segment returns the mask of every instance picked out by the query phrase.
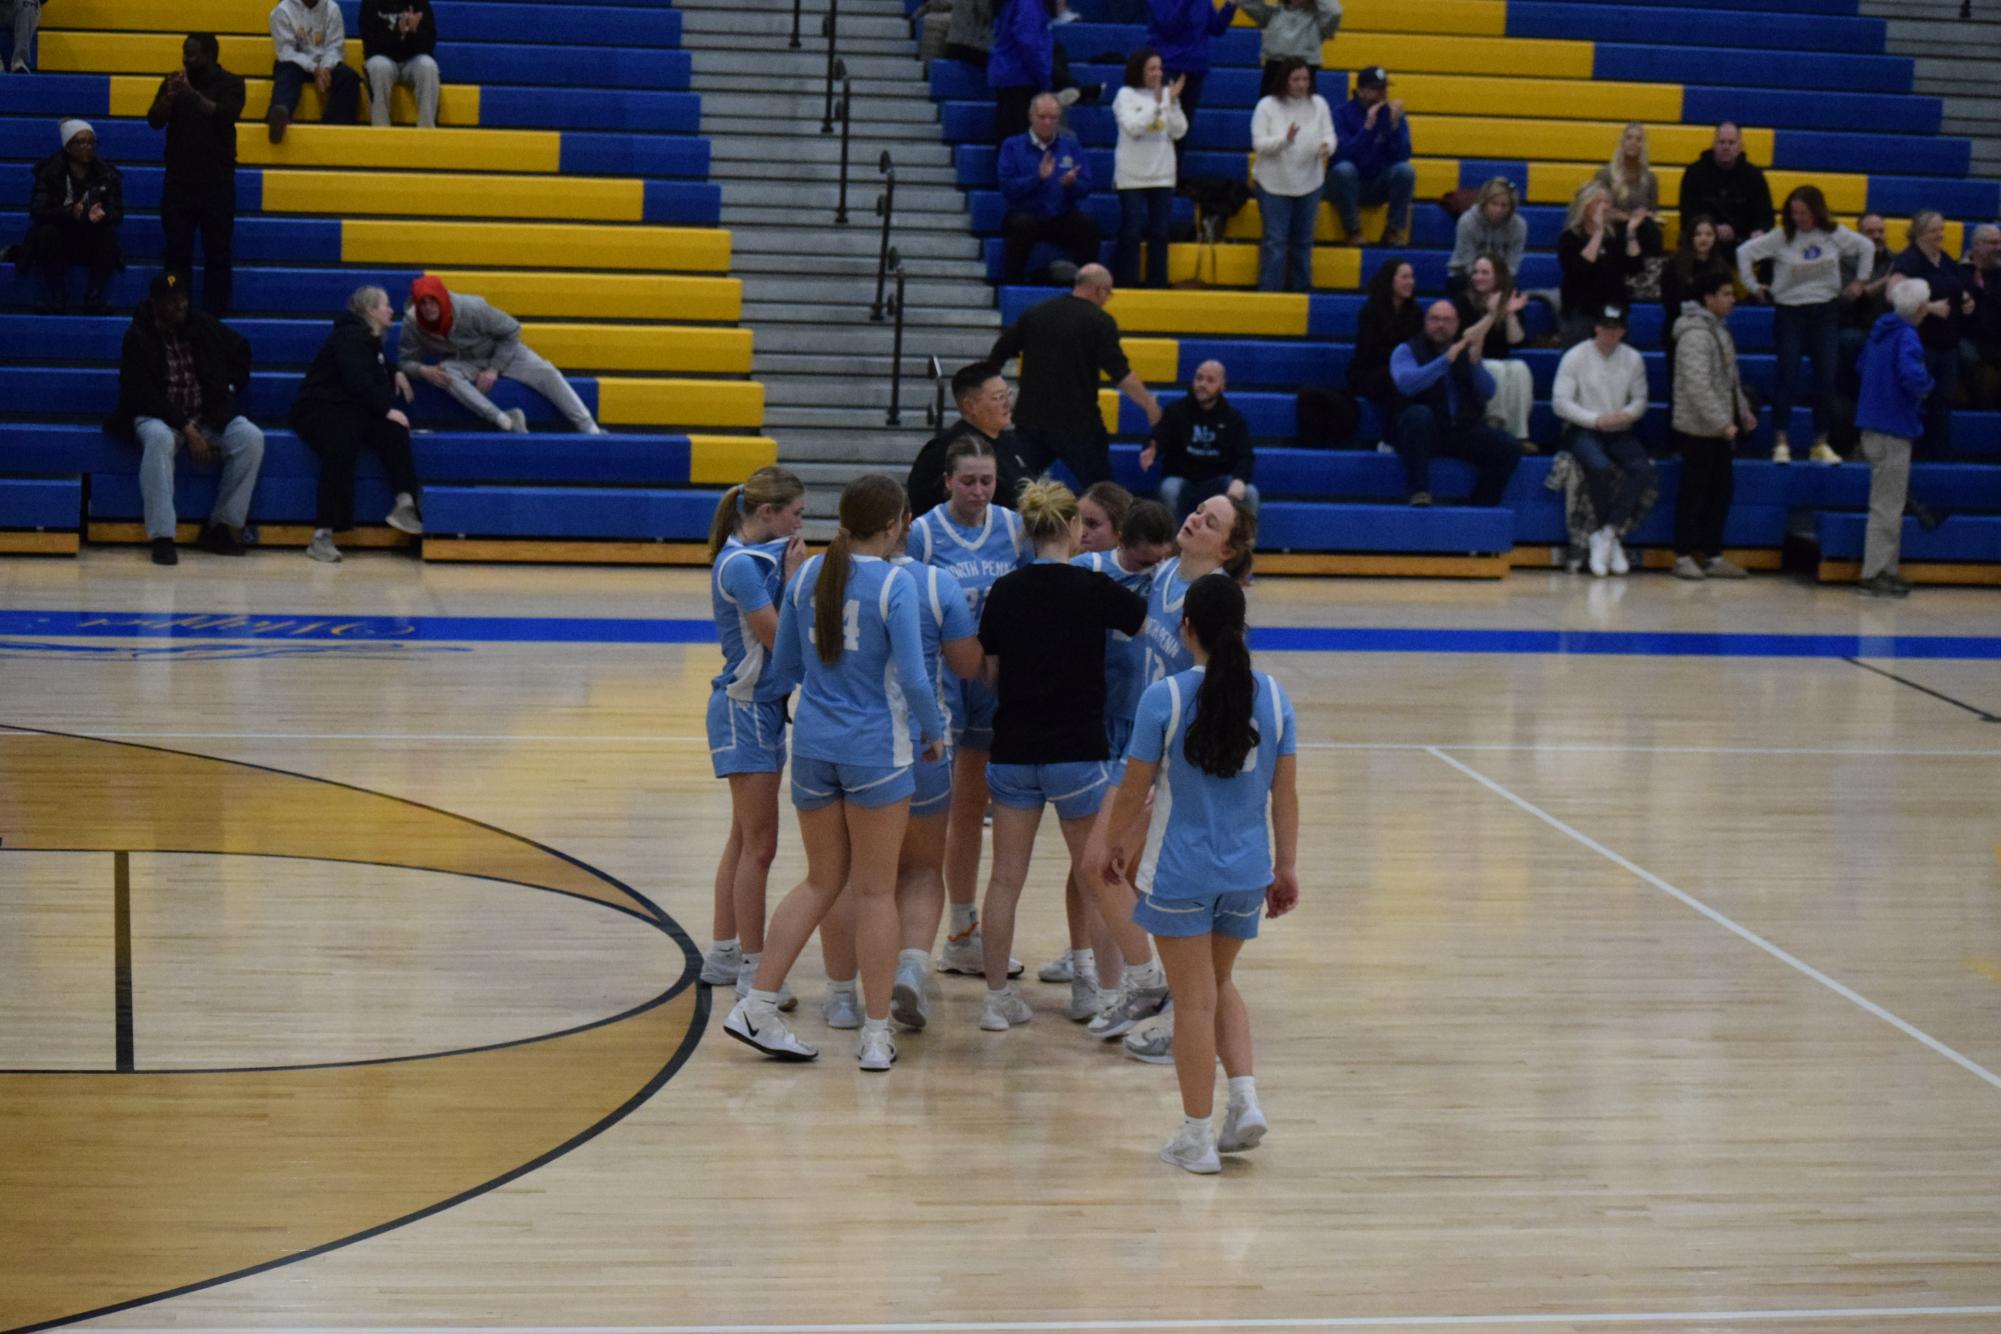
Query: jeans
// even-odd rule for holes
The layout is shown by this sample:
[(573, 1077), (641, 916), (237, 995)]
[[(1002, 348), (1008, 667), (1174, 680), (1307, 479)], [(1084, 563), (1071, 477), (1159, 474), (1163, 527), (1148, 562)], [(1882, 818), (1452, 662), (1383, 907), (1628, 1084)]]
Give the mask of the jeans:
[(1633, 517), (1643, 492), (1654, 482), (1655, 469), (1639, 439), (1629, 430), (1611, 434), (1575, 428), (1569, 434), (1564, 444), (1585, 472), (1593, 506), (1600, 525), (1622, 530)]
[(1395, 425), (1395, 449), (1404, 467), (1407, 495), (1429, 491), (1429, 464), (1433, 457), (1455, 457), (1473, 464), (1477, 479), (1469, 503), (1475, 506), (1497, 505), (1522, 456), (1519, 444), (1504, 433), (1480, 423), (1456, 430), (1441, 422), (1429, 406), (1414, 403), (1403, 410)]
[(1296, 196), (1274, 194), (1260, 187), (1257, 192), (1263, 228), (1260, 250), (1258, 288), (1267, 292), (1311, 292), (1313, 242), (1320, 197), (1318, 193)]
[(235, 218), (234, 180), (209, 186), (167, 190), (161, 202), (161, 223), (164, 236), (163, 266), (170, 271), (192, 274), (196, 231), (200, 232), (204, 258), (203, 310), (219, 318), (227, 313), (233, 293), (232, 249)]
[(1140, 252), (1142, 241), (1146, 244), (1145, 286), (1163, 289), (1169, 285), (1169, 228), (1175, 191), (1168, 187), (1118, 190), (1121, 210), (1121, 220), (1114, 265), (1115, 282), (1122, 287), (1140, 286), (1141, 282)]
[(1926, 365), (1934, 381), (1934, 389), (1924, 404), (1924, 436), (1915, 448), (1916, 457), (1929, 462), (1951, 458), (1951, 426), (1953, 405), (1957, 394), (1959, 374), (1958, 347), (1937, 348), (1926, 345), (1924, 352)]
[(1734, 495), (1734, 440), (1696, 437), (1681, 436), (1683, 466), (1675, 518), (1675, 554), (1702, 560), (1721, 556), (1726, 522)]
[(1045, 242), (1057, 245), (1080, 267), (1098, 260), (1102, 234), (1094, 218), (1081, 210), (1075, 208), (1052, 217), (1040, 217), (1032, 213), (1017, 211), (1007, 213), (1004, 219), (1003, 283), (1021, 283), (1026, 275), (1028, 259), (1035, 246)]
[(1885, 573), (1898, 573), (1902, 527), (1907, 496), (1912, 446), (1910, 441), (1865, 429), (1861, 434), (1861, 450), (1871, 469), (1868, 516), (1861, 576), (1865, 581)]
[[(332, 68), (332, 78), (321, 121), (331, 124), (354, 124), (358, 117), (360, 80), (354, 71), (344, 64)], [(288, 114), (295, 112), (303, 87), (313, 78), (303, 68), (290, 60), (274, 64), (271, 103), (273, 109), (281, 108)]]
[[(222, 455), (221, 479), (208, 523), (240, 530), (246, 523), (266, 444), (261, 430), (245, 418), (236, 415), (219, 434), (204, 432)], [(175, 456), (185, 443), (185, 436), (155, 417), (139, 417), (133, 427), (143, 451), (139, 475), (146, 531), (149, 539), (171, 539), (176, 535), (177, 517), (174, 501)]]
[(1777, 362), (1775, 387), (1772, 402), (1772, 421), (1775, 432), (1789, 432), (1799, 360), (1803, 352), (1811, 359), (1814, 377), (1811, 404), (1815, 440), (1826, 437), (1833, 419), (1833, 402), (1838, 364), (1840, 334), (1838, 301), (1819, 304), (1775, 307), (1774, 334)]
[(1080, 435), (1062, 431), (1017, 427), (1015, 433), (1025, 476), (1035, 477), (1043, 473), (1055, 460), (1063, 462), (1082, 488), (1112, 479), (1108, 444), (1101, 431), (1092, 435)]
[[(590, 413), (558, 368), (524, 345), (519, 345), (509, 360), (493, 367), (501, 376), (525, 384), (553, 404), (575, 430), (590, 434), (596, 425)], [(440, 364), (448, 377), (447, 390), (456, 401), (484, 420), (504, 427), (508, 421), (507, 415), (476, 387), (475, 378), (485, 368), (460, 361), (446, 361)]]
[(394, 88), (399, 84), (412, 88), (417, 110), (417, 125), (421, 128), (436, 128), (440, 78), (438, 66), (432, 56), (420, 54), (407, 61), (399, 63), (385, 56), (369, 57), (365, 63), (371, 98), (371, 123), (379, 128), (391, 125), (391, 102)]
[[(1164, 476), (1158, 484), (1157, 499), (1173, 513), (1178, 525), (1207, 499), (1226, 494), (1234, 478), (1225, 474), (1202, 480), (1192, 480), (1178, 476)], [(1245, 506), (1254, 513), (1258, 510), (1260, 498), (1255, 484), (1246, 483), (1242, 499)]]
[(1364, 178), (1352, 162), (1337, 161), (1330, 167), (1324, 189), (1326, 198), (1334, 207), (1349, 238), (1357, 238), (1361, 229), (1359, 205), (1387, 203), (1389, 207), (1385, 230), (1409, 231), (1410, 211), (1416, 182), (1414, 169), (1409, 162), (1397, 163), (1378, 175)]
[(320, 458), (315, 526), (337, 532), (352, 528), (355, 462), (363, 446), (379, 454), (395, 491), (417, 496), (419, 488), (408, 430), (385, 417), (357, 409), (318, 403), (295, 405), (290, 424), (299, 436)]
[(23, 72), (32, 68), (30, 56), (38, 29), (41, 0), (0, 0), (0, 27), (12, 26), (12, 42), (8, 65), (14, 72)]

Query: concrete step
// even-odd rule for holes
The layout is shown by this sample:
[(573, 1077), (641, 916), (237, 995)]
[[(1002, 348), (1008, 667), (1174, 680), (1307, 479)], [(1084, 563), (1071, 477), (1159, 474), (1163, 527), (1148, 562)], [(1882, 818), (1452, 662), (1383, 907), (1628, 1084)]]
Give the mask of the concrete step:
[[(843, 58), (856, 108), (870, 100), (930, 101), (928, 87), (916, 62), (883, 57)], [(776, 59), (766, 53), (747, 53), (746, 60), (772, 63), (775, 67), (762, 73), (751, 70), (725, 70), (726, 62), (716, 61), (714, 70), (697, 68), (695, 79), (696, 92), (760, 94), (769, 90), (777, 64), (798, 57), (795, 52)], [(825, 64), (824, 52), (810, 56), (808, 66), (783, 65), (783, 70), (824, 94)], [(841, 84), (837, 81), (835, 90), (838, 99)]]
[[(791, 7), (767, 12), (740, 8), (710, 9), (675, 6), (682, 13), (683, 45), (692, 48), (732, 44), (741, 37), (778, 35), (789, 40), (792, 29)], [(839, 12), (837, 37), (843, 47), (849, 39), (901, 40), (910, 42), (910, 23), (902, 17), (854, 10), (844, 4)], [(824, 49), (822, 27), (826, 6), (803, 6), (799, 27), (803, 44)]]
[[(802, 47), (795, 49), (789, 46), (789, 14), (782, 30), (768, 33), (735, 33), (719, 38), (713, 50), (743, 53), (750, 52), (815, 56), (824, 64), (827, 48), (816, 18), (809, 18), (802, 36)], [(838, 40), (836, 56), (848, 61), (852, 72), (859, 74), (863, 70), (856, 62), (899, 59), (916, 66), (916, 44), (908, 37), (849, 36), (844, 25)]]
[[(705, 106), (702, 125), (703, 134), (728, 133), (763, 139), (775, 155), (781, 155), (781, 145), (799, 142), (805, 135), (833, 143), (837, 156), (841, 123), (836, 119), (832, 130), (822, 132), (821, 104), (817, 102), (798, 120), (770, 117), (718, 117)], [(913, 148), (941, 143), (935, 118), (902, 120), (851, 120), (849, 127), (852, 160), (873, 164), (883, 149)], [(927, 107), (924, 115), (931, 116), (933, 111)]]
[[(759, 94), (706, 91), (702, 92), (703, 127), (751, 133), (750, 127), (762, 121), (796, 127), (791, 132), (811, 118), (806, 128), (818, 132), (825, 108), (824, 93), (817, 89), (811, 93)], [(928, 98), (891, 99), (885, 98), (855, 98), (851, 108), (851, 120), (858, 133), (863, 125), (935, 126), (939, 123), (936, 107)]]
[[(889, 368), (885, 357), (879, 366), (873, 359), (858, 359), (846, 376), (772, 377), (761, 382), (765, 391), (768, 422), (774, 410), (852, 408), (880, 412), (886, 409), (889, 401)], [(906, 366), (906, 379), (900, 389), (906, 410), (912, 401), (912, 382), (907, 376), (912, 367)]]
[[(801, 208), (831, 216), (839, 189), (833, 182), (818, 185), (778, 184), (754, 180), (722, 181), (722, 225), (729, 227), (797, 223)], [(928, 221), (930, 226), (955, 227), (965, 233), (968, 226), (963, 192), (929, 186), (907, 186), (899, 180), (894, 202), (893, 230), (924, 229)], [(873, 211), (875, 192), (858, 196), (850, 183), (850, 211), (860, 205), (864, 212)]]
[[(792, 355), (815, 358), (846, 358), (851, 366), (854, 358), (877, 357), (887, 360), (892, 348), (893, 330), (891, 324), (864, 322), (837, 326), (767, 322), (758, 324), (755, 338), (754, 367), (768, 356)], [(973, 324), (956, 328), (930, 325), (917, 334), (906, 324), (904, 353), (919, 360), (936, 354), (949, 371), (967, 362), (983, 358), (1001, 333), (997, 316), (990, 311), (991, 321), (986, 325)]]
[[(828, 324), (846, 326), (877, 323), (867, 319), (866, 302), (857, 316), (856, 308), (848, 304), (746, 301), (742, 310), (742, 321), (758, 328), (757, 345), (765, 346), (765, 326)], [(910, 342), (909, 330), (998, 328), (998, 317), (990, 298), (982, 304), (941, 308), (912, 306), (905, 311), (906, 343)], [(887, 329), (889, 320), (880, 322)]]
[[(866, 233), (842, 232), (829, 227), (829, 234), (814, 241), (818, 251), (778, 247), (765, 251), (747, 251), (739, 247), (733, 257), (732, 274), (739, 277), (800, 275), (843, 276), (874, 280), (878, 270), (878, 238)], [(979, 283), (985, 280), (985, 266), (967, 253), (968, 247), (960, 245), (958, 253), (919, 254), (911, 247), (920, 240), (930, 244), (930, 238), (908, 236), (897, 243), (909, 280), (942, 280)]]
[[(872, 270), (866, 275), (742, 275), (742, 287), (745, 303), (793, 302), (837, 304), (852, 301), (865, 308), (873, 301), (874, 277)], [(905, 298), (913, 307), (970, 304), (983, 299), (991, 301), (991, 288), (979, 281), (916, 280), (906, 280)]]
[[(804, 295), (796, 285), (800, 280), (817, 279), (849, 283), (849, 290), (859, 290), (854, 284), (865, 284), (873, 300), (873, 286), (878, 270), (878, 258), (872, 245), (866, 254), (761, 254), (748, 257), (738, 254), (732, 269), (733, 275), (746, 280), (743, 292), (748, 299), (772, 299), (767, 290), (774, 284), (791, 285), (777, 296)], [(923, 304), (950, 304), (978, 299), (978, 293), (968, 289), (971, 284), (985, 285), (983, 267), (970, 260), (906, 259), (906, 299), (914, 301), (922, 288), (950, 287), (948, 298)], [(885, 288), (894, 283), (893, 275), (885, 275)]]
[[(828, 430), (844, 430), (855, 433), (858, 440), (863, 435), (880, 435), (887, 430), (902, 429), (885, 427), (884, 410), (878, 407), (804, 406), (790, 405), (766, 411), (765, 431), (782, 433), (801, 428)], [(904, 426), (916, 433), (917, 444), (922, 443), (924, 397), (921, 393), (907, 396), (903, 410)]]
[[(788, 226), (757, 225), (737, 228), (732, 232), (732, 266), (734, 273), (767, 266), (770, 259), (794, 257), (814, 253), (842, 256), (866, 256), (871, 274), (880, 248), (879, 221), (866, 209), (852, 211), (849, 225), (837, 228), (830, 220), (823, 226)], [(971, 263), (984, 272), (977, 241), (961, 229), (918, 230), (901, 228), (892, 233), (892, 244), (899, 250), (912, 273), (944, 261)]]
[[(711, 139), (711, 179), (726, 176), (778, 180), (793, 179), (831, 183), (839, 180), (841, 141), (837, 130), (826, 136), (815, 133), (785, 138), (783, 155), (774, 151), (777, 146), (770, 136), (735, 136)], [(925, 153), (926, 144), (911, 144), (907, 139), (892, 145), (870, 140), (867, 144), (850, 141), (848, 171), (851, 192), (865, 187), (878, 188), (884, 178), (879, 168), (881, 152), (890, 151), (899, 185), (956, 188), (956, 170), (944, 153)]]
[[(752, 377), (767, 384), (783, 377), (845, 376), (854, 373), (859, 359), (879, 359), (886, 371), (889, 349), (887, 340), (878, 348), (851, 348), (845, 338), (839, 347), (806, 351), (758, 351), (754, 353)], [(939, 356), (943, 373), (948, 376), (960, 365), (983, 356), (992, 339), (989, 335), (954, 341), (950, 355), (941, 348), (939, 338), (927, 339), (924, 355), (914, 355), (906, 346), (904, 371), (906, 386), (914, 377), (928, 384), (927, 358), (932, 355)]]

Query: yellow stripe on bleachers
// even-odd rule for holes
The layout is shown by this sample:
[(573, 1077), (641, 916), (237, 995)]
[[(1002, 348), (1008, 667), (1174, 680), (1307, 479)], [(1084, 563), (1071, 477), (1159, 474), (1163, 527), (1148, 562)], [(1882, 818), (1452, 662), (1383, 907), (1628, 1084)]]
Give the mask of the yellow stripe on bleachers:
[[(584, 371), (707, 374), (748, 374), (752, 366), (753, 336), (751, 330), (628, 324), (527, 323), (523, 325), (523, 339), (563, 368)], [(466, 289), (478, 296), (477, 285)]]
[[(161, 75), (181, 64), (185, 31), (149, 32), (79, 32), (49, 31), (41, 39), (41, 69), (53, 72), (120, 73)], [(269, 32), (258, 35), (219, 35), (220, 63), (235, 73), (269, 73), (275, 60)], [(351, 39), (346, 45), (345, 62), (359, 73), (362, 69), (361, 42)]]
[(759, 468), (776, 465), (777, 443), (766, 436), (723, 436), (690, 434), (691, 460), (690, 483), (698, 485), (735, 485)]
[[(1380, 32), (1498, 37), (1506, 34), (1506, 0), (1429, 0), (1419, 7), (1402, 0), (1345, 0), (1342, 31)], [(1233, 23), (1239, 27), (1253, 26), (1248, 16), (1240, 10)]]
[(531, 261), (543, 267), (642, 271), (728, 273), (731, 257), (731, 232), (719, 228), (496, 222), (445, 222), (357, 219), (343, 222), (341, 259), (348, 263), (435, 264), (512, 266)]
[(1118, 436), (1119, 401), (1120, 395), (1117, 390), (1101, 388), (1098, 392), (1098, 404), (1102, 420), (1108, 435)]
[[(109, 110), (113, 116), (140, 117), (146, 115), (156, 94), (160, 80), (150, 76), (118, 75), (111, 79)], [(447, 126), (471, 127), (479, 125), (481, 101), (479, 85), (444, 83), (440, 88), (439, 124)], [(242, 119), (261, 122), (268, 113), (272, 84), (268, 78), (246, 78), (246, 103)], [(417, 117), (412, 90), (399, 85), (392, 95), (392, 121), (399, 125), (414, 125)], [(324, 113), (324, 102), (316, 87), (308, 83), (303, 90), (294, 120), (317, 122)], [(364, 86), (362, 103), (365, 108), (369, 100)]]
[(1407, 36), (1389, 33), (1351, 32), (1345, 29), (1322, 47), (1323, 68), (1353, 70), (1379, 63), (1391, 71), (1390, 97), (1397, 97), (1403, 71), (1489, 75), (1500, 69), (1514, 74), (1555, 78), (1590, 79), (1595, 61), (1595, 44), (1586, 41), (1450, 36)]
[[(1434, 201), (1446, 192), (1459, 187), (1461, 172), (1457, 160), (1413, 159), (1416, 176), (1414, 196), (1417, 201)], [(1262, 236), (1262, 221), (1256, 200), (1251, 200), (1227, 224), (1225, 234), (1228, 239), (1255, 240)], [(1317, 213), (1315, 237), (1317, 243), (1331, 243), (1343, 239), (1338, 222), (1330, 205), (1322, 204)], [(1364, 234), (1371, 237), (1379, 236), (1386, 209), (1382, 204), (1362, 208)]]
[[(1421, 74), (1395, 75), (1397, 92), (1413, 116), (1468, 115), (1578, 119), (1680, 123), (1684, 101), (1682, 85), (1507, 77), (1451, 76)], [(1424, 121), (1414, 122), (1414, 132), (1421, 132)]]
[(1174, 383), (1177, 379), (1180, 359), (1178, 339), (1170, 338), (1123, 338), (1122, 348), (1133, 371), (1150, 384)]
[(237, 125), (239, 162), (246, 166), (361, 168), (398, 168), (416, 165), (449, 164), (455, 171), (553, 173), (560, 169), (561, 134), (544, 130), (446, 129), (398, 128), (393, 133), (372, 126), (308, 124), (295, 126), (280, 144), (271, 144), (264, 124), (243, 121)]
[[(1548, 120), (1434, 115), (1412, 120), (1414, 146), (1422, 154), (1466, 158), (1507, 159), (1531, 156), (1543, 160), (1593, 164), (1591, 168), (1608, 163), (1620, 143), (1625, 121)], [(1646, 124), (1649, 156), (1656, 162), (1689, 162), (1712, 144), (1714, 131), (1706, 125)], [(1745, 148), (1753, 161), (1771, 162), (1775, 135), (1770, 129), (1744, 129)]]
[[(481, 295), (516, 316), (569, 320), (623, 319), (654, 320), (666, 314), (679, 321), (734, 323), (741, 315), (741, 281), (731, 278), (547, 272), (430, 270), (450, 288)], [(400, 302), (404, 294), (392, 294), (392, 301)]]
[(1307, 332), (1308, 298), (1299, 294), (1220, 292), (1148, 289), (1116, 291), (1107, 308), (1125, 332), (1183, 334), (1260, 334), (1279, 337), (1300, 336)]
[(601, 424), (683, 428), (691, 426), (756, 428), (763, 423), (764, 387), (755, 381), (724, 381), (600, 378), (598, 407)]
[[(1175, 283), (1197, 280), (1212, 285), (1230, 287), (1256, 286), (1258, 275), (1258, 247), (1249, 245), (1228, 245), (1206, 246), (1183, 244), (1170, 247), (1169, 277)], [(1358, 247), (1316, 247), (1312, 258), (1312, 279), (1315, 289), (1351, 289), (1360, 286), (1362, 254)]]
[[(1765, 172), (1775, 204), (1781, 202), (1790, 191), (1802, 185), (1816, 185), (1822, 190), (1832, 211), (1848, 214), (1858, 213), (1867, 207), (1868, 179), (1866, 175), (1792, 172), (1767, 168)], [(1579, 163), (1529, 162), (1528, 202), (1544, 204), (1568, 204), (1579, 186), (1588, 180), (1596, 169)], [(1654, 166), (1663, 203), (1678, 200), (1684, 166)]]
[(274, 5), (267, 0), (173, 0), (173, 4), (141, 3), (130, 0), (65, 0), (49, 7), (43, 22), (43, 30), (169, 31), (182, 35), (191, 31), (207, 31), (222, 34), (268, 34), (270, 13)]
[(262, 210), (267, 213), (366, 214), (429, 217), (465, 217), (615, 221), (641, 221), (644, 207), (644, 183), (637, 180), (547, 176), (476, 176), (438, 173), (380, 173), (357, 171), (269, 170), (263, 174)]

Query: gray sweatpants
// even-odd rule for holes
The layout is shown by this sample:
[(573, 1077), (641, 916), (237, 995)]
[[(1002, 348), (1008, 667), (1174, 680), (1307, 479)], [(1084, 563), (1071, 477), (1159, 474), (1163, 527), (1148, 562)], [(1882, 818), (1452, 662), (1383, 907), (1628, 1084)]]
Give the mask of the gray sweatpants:
[(558, 369), (525, 345), (519, 345), (507, 362), (489, 368), (458, 361), (446, 361), (439, 364), (449, 377), (448, 390), (456, 400), (477, 416), (496, 425), (506, 426), (507, 415), (476, 388), (475, 379), (483, 369), (493, 369), (503, 377), (523, 383), (550, 401), (576, 431), (591, 433), (597, 429), (593, 418)]
[(416, 102), (419, 128), (436, 128), (440, 79), (439, 67), (431, 56), (419, 55), (400, 63), (382, 55), (366, 59), (365, 66), (371, 101), (371, 121), (374, 126), (385, 127), (391, 124), (391, 100), (394, 87), (400, 84), (411, 87)]
[(12, 40), (10, 68), (16, 72), (30, 70), (30, 56), (38, 29), (41, 0), (0, 0), (0, 26), (12, 26)]
[[(221, 477), (209, 522), (233, 528), (243, 528), (261, 467), (265, 444), (261, 430), (242, 416), (236, 416), (219, 435), (209, 434), (223, 456)], [(177, 518), (174, 502), (175, 455), (185, 444), (184, 436), (158, 418), (140, 417), (135, 421), (135, 432), (143, 450), (140, 479), (146, 530), (149, 539), (175, 537)]]
[(1898, 573), (1901, 532), (1907, 496), (1913, 441), (1866, 430), (1861, 432), (1861, 450), (1871, 469), (1868, 518), (1861, 576), (1865, 581), (1884, 573)]

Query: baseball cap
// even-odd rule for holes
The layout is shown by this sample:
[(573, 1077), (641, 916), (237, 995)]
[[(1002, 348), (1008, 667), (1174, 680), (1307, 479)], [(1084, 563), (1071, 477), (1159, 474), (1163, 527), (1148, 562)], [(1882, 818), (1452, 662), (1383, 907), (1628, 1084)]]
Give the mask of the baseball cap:
[(1595, 312), (1593, 323), (1597, 326), (1607, 326), (1614, 325), (1624, 328), (1628, 322), (1628, 315), (1625, 307), (1618, 304), (1608, 303)]
[(1377, 65), (1363, 68), (1356, 74), (1356, 87), (1361, 88), (1385, 88), (1389, 78), (1384, 67)]

